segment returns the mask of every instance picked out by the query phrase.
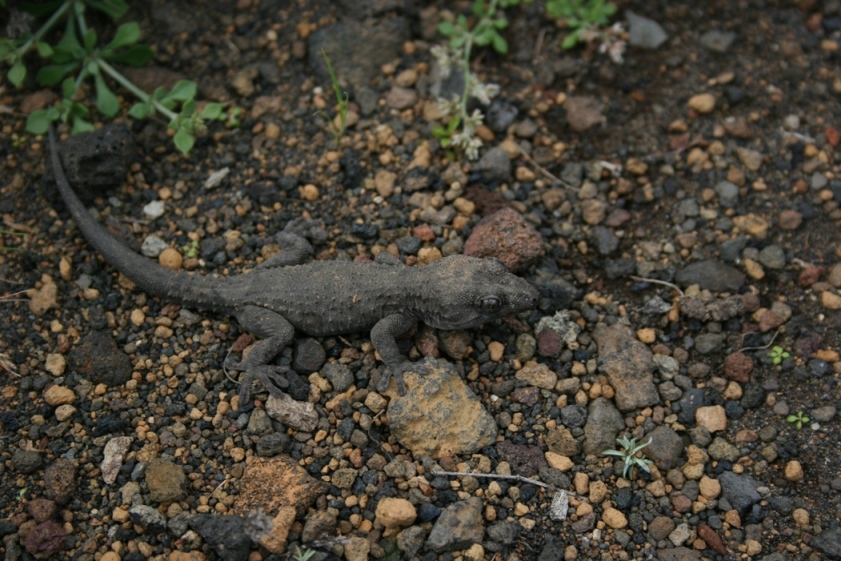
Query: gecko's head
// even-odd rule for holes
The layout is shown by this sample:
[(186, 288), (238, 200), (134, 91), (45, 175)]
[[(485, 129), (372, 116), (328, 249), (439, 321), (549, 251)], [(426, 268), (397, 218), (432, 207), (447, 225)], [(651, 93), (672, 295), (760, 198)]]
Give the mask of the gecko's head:
[(538, 290), (525, 280), (511, 273), (501, 261), (491, 258), (483, 259), (461, 255), (452, 255), (444, 258), (422, 268), (427, 294), (421, 311), (423, 320), (426, 324), (439, 329), (463, 329), (472, 328), (489, 321), (514, 314), (535, 307), (538, 297)]

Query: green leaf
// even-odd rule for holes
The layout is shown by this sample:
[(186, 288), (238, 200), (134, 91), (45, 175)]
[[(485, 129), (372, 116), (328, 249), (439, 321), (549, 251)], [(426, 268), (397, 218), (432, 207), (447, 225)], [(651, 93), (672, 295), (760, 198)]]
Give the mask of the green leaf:
[(73, 118), (72, 130), (72, 134), (78, 134), (84, 132), (91, 132), (95, 130), (94, 126), (89, 122), (83, 118), (79, 116), (74, 115)]
[(166, 89), (162, 86), (158, 86), (152, 93), (149, 100), (159, 101), (163, 99), (166, 95)]
[(9, 70), (7, 74), (7, 77), (10, 83), (12, 83), (16, 87), (20, 87), (24, 80), (26, 75), (26, 68), (22, 61), (18, 60), (13, 65)]
[(85, 31), (83, 39), (84, 41), (84, 46), (87, 52), (92, 52), (96, 46), (97, 40), (97, 35), (95, 29), (89, 28)]
[(508, 20), (504, 18), (496, 18), (492, 23), (493, 27), (499, 30), (504, 29), (508, 27)]
[(69, 77), (63, 80), (61, 85), (62, 93), (63, 97), (67, 99), (74, 99), (77, 89), (76, 81), (73, 78)]
[(55, 46), (50, 57), (50, 61), (55, 64), (66, 64), (72, 62), (77, 63), (85, 59), (85, 54), (80, 45), (67, 47), (65, 46)]
[(48, 44), (39, 40), (36, 44), (36, 49), (40, 56), (44, 58), (48, 58), (52, 56), (53, 52), (52, 47)]
[(565, 38), (562, 43), (562, 48), (567, 50), (575, 47), (578, 42), (578, 35), (577, 31), (572, 33), (568, 34)]
[(197, 87), (195, 82), (187, 80), (181, 80), (175, 84), (171, 90), (163, 99), (179, 101), (186, 101), (195, 97)]
[(47, 109), (42, 109), (31, 112), (27, 118), (25, 129), (29, 133), (37, 135), (45, 134), (47, 132), (49, 125), (52, 121), (50, 118), (49, 113)]
[(119, 101), (115, 94), (110, 90), (101, 75), (97, 74), (95, 77), (95, 82), (97, 97), (96, 108), (104, 115), (108, 117), (113, 117), (119, 112)]
[(492, 28), (488, 28), (478, 33), (474, 36), (474, 43), (479, 46), (485, 46), (491, 43), (494, 38), (495, 32)]
[(125, 15), (128, 12), (129, 8), (128, 4), (122, 0), (85, 0), (86, 4), (105, 13), (114, 20), (119, 19)]
[(55, 0), (50, 2), (42, 3), (21, 1), (17, 3), (17, 8), (38, 18), (48, 17), (58, 9), (65, 0)]
[(70, 105), (70, 114), (75, 117), (85, 117), (90, 113), (87, 107), (81, 103), (73, 102)]
[(137, 102), (139, 103), (135, 103), (129, 111), (129, 115), (133, 118), (139, 120), (145, 119), (149, 115), (151, 108), (150, 104), (141, 102)]
[(218, 103), (208, 103), (205, 107), (201, 114), (202, 118), (210, 120), (219, 120), (224, 118), (223, 112), (223, 108), (222, 104)]
[(458, 49), (464, 45), (465, 41), (466, 40), (464, 35), (459, 35), (454, 37), (450, 40), (450, 44), (454, 49)]
[(136, 22), (129, 22), (119, 26), (112, 41), (108, 43), (105, 48), (108, 49), (116, 49), (129, 46), (135, 44), (140, 39), (141, 33), (139, 24)]
[(180, 115), (182, 118), (186, 118), (190, 116), (194, 113), (196, 107), (196, 103), (194, 99), (189, 99), (183, 103)]
[(494, 34), (492, 46), (497, 53), (503, 54), (507, 54), (508, 50), (508, 45), (506, 40), (499, 34)]
[(56, 51), (58, 47), (67, 51), (71, 51), (75, 48), (81, 49), (82, 47), (77, 38), (76, 31), (75, 18), (68, 16), (64, 33), (59, 41), (56, 45)]
[(455, 27), (452, 22), (446, 21), (442, 21), (444, 22), (439, 23), (438, 28), (439, 33), (443, 35), (448, 37), (454, 35), (457, 31)]
[(184, 154), (188, 154), (194, 145), (196, 140), (192, 134), (183, 128), (181, 128), (176, 133), (173, 140), (176, 147)]
[(154, 53), (150, 47), (146, 45), (138, 45), (131, 46), (126, 50), (116, 54), (111, 52), (103, 53), (103, 58), (109, 61), (117, 63), (125, 64), (136, 67), (140, 67), (145, 65), (154, 57)]
[(39, 84), (49, 86), (55, 85), (61, 82), (69, 72), (73, 71), (79, 64), (72, 62), (67, 64), (55, 65), (49, 65), (41, 67), (37, 73), (36, 78)]

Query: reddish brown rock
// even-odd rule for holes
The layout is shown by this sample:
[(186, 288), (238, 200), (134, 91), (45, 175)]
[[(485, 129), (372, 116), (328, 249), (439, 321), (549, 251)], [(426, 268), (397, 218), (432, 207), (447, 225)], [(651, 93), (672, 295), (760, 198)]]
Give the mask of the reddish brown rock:
[(725, 555), (727, 551), (722, 539), (713, 528), (706, 524), (700, 524), (698, 528), (698, 535), (710, 549), (721, 555)]
[(754, 365), (751, 357), (744, 353), (736, 352), (727, 356), (724, 363), (724, 368), (725, 374), (729, 379), (744, 383), (749, 381), (750, 375)]
[(807, 288), (819, 280), (825, 273), (826, 269), (817, 265), (816, 267), (809, 267), (800, 272), (798, 280), (800, 287)]
[(59, 553), (64, 547), (66, 534), (62, 525), (53, 521), (46, 521), (37, 525), (26, 537), (24, 545), (27, 552), (34, 555), (41, 554), (45, 554), (49, 556), (53, 556)]
[(786, 230), (795, 230), (801, 225), (803, 217), (802, 214), (794, 210), (783, 210), (779, 216), (778, 223), (781, 229)]
[(517, 271), (525, 267), (543, 253), (543, 241), (539, 233), (516, 210), (509, 208), (504, 208), (481, 220), (476, 226), (465, 244), (464, 253), (470, 256), (485, 258), (494, 257), (499, 259), (512, 271)]
[(69, 501), (76, 489), (75, 481), (76, 479), (76, 466), (73, 461), (65, 458), (62, 458), (57, 460), (45, 470), (44, 480), (45, 492), (47, 498), (53, 500), (59, 505), (63, 505)]
[(436, 358), (440, 357), (439, 340), (436, 332), (434, 329), (425, 325), (420, 328), (415, 336), (415, 344), (422, 356), (430, 356)]
[(528, 387), (515, 388), (510, 395), (512, 400), (514, 401), (530, 407), (536, 404), (541, 398), (540, 388), (532, 386), (526, 386)]
[(679, 513), (685, 513), (690, 511), (692, 506), (692, 502), (689, 498), (681, 494), (672, 497), (672, 505), (675, 511)]
[(27, 504), (27, 513), (35, 520), (40, 523), (52, 519), (57, 510), (57, 506), (54, 501), (42, 498), (35, 498)]
[(412, 235), (417, 238), (425, 242), (430, 242), (435, 239), (435, 235), (431, 227), (427, 224), (422, 224), (413, 228)]
[(553, 330), (549, 329), (545, 329), (539, 333), (538, 332), (537, 341), (538, 352), (541, 356), (552, 357), (558, 357), (563, 349), (563, 342), (559, 334)]

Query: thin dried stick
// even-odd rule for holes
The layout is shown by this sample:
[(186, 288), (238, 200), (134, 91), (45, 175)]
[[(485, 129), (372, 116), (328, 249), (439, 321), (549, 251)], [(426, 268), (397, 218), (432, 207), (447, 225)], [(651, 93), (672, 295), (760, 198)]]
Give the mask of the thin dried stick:
[[(740, 348), (738, 352), (758, 350), (763, 350), (769, 348), (774, 342), (776, 338), (782, 330), (783, 328), (782, 326), (777, 329), (769, 343), (763, 346), (749, 347), (744, 347)], [(743, 343), (744, 338), (748, 333), (742, 333), (741, 338), (740, 345), (742, 341)]]
[(631, 275), (630, 278), (637, 281), (645, 282), (662, 285), (670, 288), (678, 292), (679, 296), (684, 296), (684, 292), (675, 284), (660, 280), (635, 276)]
[[(478, 478), (498, 479), (514, 481), (518, 481), (524, 483), (531, 484), (548, 489), (556, 489), (551, 485), (532, 479), (517, 475), (488, 474), (463, 472), (433, 471), (430, 475), (437, 476), (470, 476)], [(564, 490), (567, 494), (572, 495), (589, 502), (589, 499), (573, 492)]]
[(526, 160), (528, 162), (544, 175), (550, 179), (577, 193), (580, 189), (562, 180), (548, 171), (535, 161), (524, 151), (522, 147), (517, 144), (517, 147), (522, 155)]

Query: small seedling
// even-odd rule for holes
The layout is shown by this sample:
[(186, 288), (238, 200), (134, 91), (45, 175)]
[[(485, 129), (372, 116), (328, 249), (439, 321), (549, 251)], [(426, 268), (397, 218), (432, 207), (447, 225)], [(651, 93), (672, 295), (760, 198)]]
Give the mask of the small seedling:
[(199, 245), (197, 240), (191, 240), (191, 243), (185, 244), (182, 248), (186, 257), (190, 259), (196, 257), (198, 253), (198, 249)]
[(335, 144), (338, 148), (339, 140), (343, 135), (345, 131), (349, 104), (349, 98), (347, 92), (342, 91), (335, 73), (333, 69), (326, 51), (322, 48), (322, 54), (331, 78), (332, 85), (336, 99), (339, 122), (337, 126), (334, 121), (328, 117), (331, 131), (334, 137)]
[(774, 345), (768, 355), (770, 359), (771, 358), (774, 365), (778, 365), (782, 363), (786, 359), (790, 357), (790, 354), (781, 347), (777, 345)]
[(646, 458), (636, 455), (650, 444), (652, 440), (638, 445), (635, 438), (628, 439), (626, 435), (616, 439), (617, 444), (622, 448), (621, 450), (613, 449), (606, 450), (601, 454), (622, 458), (624, 465), (622, 475), (626, 479), (629, 471), (636, 467), (650, 473), (650, 468), (648, 467), (652, 462)]
[(307, 561), (316, 554), (316, 550), (309, 549), (302, 551), (300, 547), (296, 546), (295, 553), (292, 557), (293, 561)]
[[(4, 235), (7, 236), (14, 236), (21, 237), (25, 235), (25, 233), (12, 231), (0, 230), (0, 236)], [(20, 247), (13, 247), (2, 245), (0, 247), (0, 251), (20, 251), (24, 248)]]
[(810, 422), (810, 418), (801, 411), (799, 411), (795, 414), (789, 415), (786, 418), (787, 422), (794, 424), (798, 430)]
[(587, 42), (590, 38), (589, 33), (608, 24), (610, 17), (616, 13), (617, 9), (616, 5), (605, 0), (547, 0), (546, 7), (547, 13), (553, 17), (563, 20), (566, 27), (571, 30), (562, 43), (563, 49), (570, 49), (582, 42)]

